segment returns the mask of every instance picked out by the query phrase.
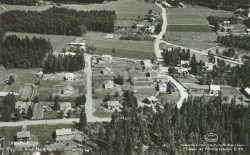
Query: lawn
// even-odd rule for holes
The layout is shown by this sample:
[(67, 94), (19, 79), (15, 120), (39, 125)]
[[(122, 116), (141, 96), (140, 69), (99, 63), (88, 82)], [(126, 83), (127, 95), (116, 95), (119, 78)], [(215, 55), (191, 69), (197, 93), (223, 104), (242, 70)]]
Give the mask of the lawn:
[(46, 39), (50, 39), (51, 44), (52, 44), (54, 52), (55, 51), (61, 51), (63, 47), (65, 47), (67, 43), (71, 42), (72, 41), (76, 40), (77, 37), (76, 36), (72, 36), (56, 35), (50, 35), (42, 34), (26, 33), (11, 32), (7, 32), (6, 34), (7, 36), (10, 35), (16, 35), (23, 38), (27, 36), (30, 38), (33, 38), (35, 35), (35, 37), (39, 37), (39, 38), (41, 37)]
[(168, 22), (168, 24), (186, 24), (203, 25), (207, 25), (209, 24), (207, 20), (204, 16), (203, 14), (188, 14), (177, 13), (173, 14), (167, 14)]
[[(65, 124), (50, 125), (46, 125), (42, 124), (44, 125), (27, 126), (27, 130), (31, 132), (31, 134), (36, 136), (38, 140), (40, 148), (41, 147), (43, 147), (46, 141), (51, 141), (49, 142), (54, 143), (54, 141), (52, 137), (52, 134), (56, 129), (67, 128), (71, 127), (73, 125)], [(0, 130), (0, 137), (4, 137), (5, 138), (5, 142), (6, 146), (9, 146), (9, 142), (12, 141), (14, 141), (14, 137), (16, 136), (17, 132), (21, 131), (22, 127), (20, 126), (16, 127), (1, 127)]]
[(211, 32), (211, 28), (209, 26), (205, 25), (168, 25), (167, 27), (167, 31), (172, 32)]

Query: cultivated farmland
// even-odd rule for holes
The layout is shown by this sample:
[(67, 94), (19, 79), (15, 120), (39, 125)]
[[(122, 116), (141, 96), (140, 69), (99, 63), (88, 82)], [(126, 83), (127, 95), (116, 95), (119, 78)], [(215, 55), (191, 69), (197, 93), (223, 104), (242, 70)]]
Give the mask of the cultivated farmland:
[(211, 28), (209, 26), (205, 25), (169, 25), (168, 24), (167, 31), (172, 32), (211, 32)]
[(115, 48), (115, 55), (118, 57), (139, 58), (137, 59), (148, 59), (155, 58), (154, 49), (154, 43), (149, 41), (137, 41), (119, 40), (117, 37), (113, 39), (105, 39), (106, 34), (102, 33), (90, 32), (84, 35), (87, 41), (87, 44), (94, 45), (97, 49), (98, 50), (94, 53), (99, 55), (104, 54), (112, 54), (112, 49)]
[(9, 32), (6, 33), (7, 37), (9, 35), (15, 35), (19, 37), (23, 38), (27, 36), (30, 38), (33, 38), (34, 36), (39, 38), (39, 37), (47, 39), (50, 39), (54, 51), (61, 51), (64, 46), (69, 42), (73, 41), (78, 37), (74, 36), (70, 36), (58, 35), (50, 35), (42, 34), (26, 33)]
[(173, 14), (167, 14), (168, 22), (168, 24), (186, 24), (203, 25), (208, 25), (208, 21), (207, 21), (205, 16), (202, 14), (186, 14), (177, 13)]

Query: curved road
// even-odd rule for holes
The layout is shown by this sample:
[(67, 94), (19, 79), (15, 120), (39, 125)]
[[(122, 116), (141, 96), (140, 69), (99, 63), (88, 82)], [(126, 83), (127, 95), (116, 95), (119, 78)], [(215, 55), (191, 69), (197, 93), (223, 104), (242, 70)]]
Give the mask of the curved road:
[[(155, 36), (156, 38), (154, 45), (155, 50), (155, 54), (156, 54), (158, 60), (162, 58), (161, 51), (159, 46), (161, 42), (164, 42), (161, 40), (163, 35), (165, 34), (167, 27), (167, 22), (166, 9), (159, 4), (158, 3), (154, 3), (162, 9), (162, 20), (163, 18), (162, 30), (159, 34)], [(185, 98), (186, 99), (188, 97), (188, 93), (187, 93), (185, 88), (172, 77), (167, 75), (168, 79), (176, 86), (180, 94), (180, 98), (178, 102), (176, 103), (178, 108), (181, 108), (182, 104)]]

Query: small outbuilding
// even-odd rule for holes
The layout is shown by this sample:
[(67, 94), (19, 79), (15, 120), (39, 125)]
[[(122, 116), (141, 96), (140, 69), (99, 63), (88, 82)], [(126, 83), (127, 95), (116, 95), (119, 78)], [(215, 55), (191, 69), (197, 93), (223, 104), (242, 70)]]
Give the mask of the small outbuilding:
[(250, 98), (250, 88), (248, 87), (247, 86), (244, 90), (245, 95), (249, 98)]
[(154, 96), (151, 96), (147, 98), (142, 102), (144, 102), (148, 104), (154, 103), (159, 100)]
[(102, 60), (105, 61), (111, 61), (112, 60), (112, 56), (110, 55), (103, 54), (101, 57)]
[(119, 101), (107, 101), (107, 104), (108, 108), (112, 108), (111, 109), (120, 107), (120, 105)]

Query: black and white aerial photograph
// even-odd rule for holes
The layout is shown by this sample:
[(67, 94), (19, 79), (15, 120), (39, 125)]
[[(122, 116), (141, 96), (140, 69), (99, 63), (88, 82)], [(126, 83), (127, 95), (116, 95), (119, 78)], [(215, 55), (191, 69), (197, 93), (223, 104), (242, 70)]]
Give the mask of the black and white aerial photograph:
[(0, 0), (0, 155), (250, 155), (250, 0)]

